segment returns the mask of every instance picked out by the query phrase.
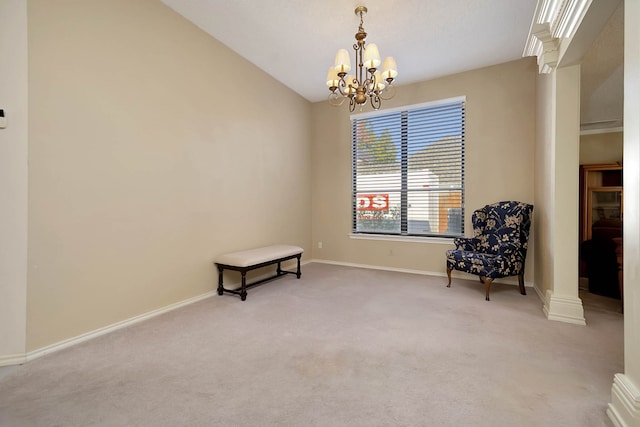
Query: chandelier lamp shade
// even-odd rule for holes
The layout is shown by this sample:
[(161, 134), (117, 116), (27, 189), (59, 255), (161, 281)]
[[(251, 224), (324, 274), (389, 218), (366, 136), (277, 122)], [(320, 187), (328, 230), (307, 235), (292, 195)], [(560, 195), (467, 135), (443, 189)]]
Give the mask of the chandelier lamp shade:
[(342, 105), (347, 98), (349, 102), (349, 109), (352, 113), (359, 104), (361, 107), (369, 101), (374, 110), (380, 109), (383, 99), (391, 99), (395, 93), (395, 87), (393, 83), (397, 75), (397, 69), (396, 62), (392, 57), (388, 57), (381, 61), (377, 44), (371, 43), (365, 46), (367, 34), (363, 27), (363, 19), (368, 9), (364, 6), (358, 6), (355, 10), (355, 14), (360, 17), (360, 23), (358, 31), (355, 35), (356, 42), (353, 46), (355, 53), (355, 60), (356, 68), (352, 71), (349, 53), (346, 49), (341, 49), (336, 53), (334, 66), (329, 68), (326, 83), (330, 90), (329, 103), (334, 106)]

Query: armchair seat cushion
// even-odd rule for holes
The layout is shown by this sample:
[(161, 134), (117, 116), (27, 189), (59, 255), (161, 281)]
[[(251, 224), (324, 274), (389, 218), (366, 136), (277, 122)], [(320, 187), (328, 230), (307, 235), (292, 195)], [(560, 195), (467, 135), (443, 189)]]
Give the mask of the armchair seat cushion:
[(517, 275), (523, 266), (516, 260), (511, 260), (509, 256), (461, 250), (447, 250), (447, 268), (451, 270), (458, 270), (493, 279)]

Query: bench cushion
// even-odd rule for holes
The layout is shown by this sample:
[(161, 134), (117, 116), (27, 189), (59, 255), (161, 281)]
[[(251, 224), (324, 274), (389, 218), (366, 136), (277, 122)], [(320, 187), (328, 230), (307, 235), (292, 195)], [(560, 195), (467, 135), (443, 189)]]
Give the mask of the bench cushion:
[(278, 259), (303, 253), (303, 249), (297, 246), (283, 245), (273, 245), (270, 246), (230, 253), (220, 255), (215, 261), (217, 264), (221, 264), (238, 267), (247, 267)]

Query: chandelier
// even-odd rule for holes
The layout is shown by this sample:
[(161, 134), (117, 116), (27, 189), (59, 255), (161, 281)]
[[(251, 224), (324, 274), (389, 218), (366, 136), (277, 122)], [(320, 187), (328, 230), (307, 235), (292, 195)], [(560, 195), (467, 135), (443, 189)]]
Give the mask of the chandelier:
[(353, 46), (357, 67), (354, 74), (347, 74), (352, 70), (348, 51), (344, 49), (338, 50), (335, 59), (335, 65), (329, 68), (326, 83), (330, 90), (329, 103), (334, 106), (342, 105), (345, 100), (349, 98), (349, 109), (352, 113), (357, 105), (363, 106), (368, 100), (375, 111), (380, 108), (382, 99), (391, 99), (395, 94), (395, 87), (392, 83), (397, 75), (397, 68), (395, 60), (391, 57), (385, 57), (381, 72), (378, 68), (381, 63), (378, 48), (375, 44), (369, 43), (365, 48), (365, 40), (367, 35), (363, 27), (363, 19), (368, 9), (364, 6), (358, 6), (355, 10), (355, 14), (360, 17), (360, 23), (358, 31), (355, 35), (356, 42)]

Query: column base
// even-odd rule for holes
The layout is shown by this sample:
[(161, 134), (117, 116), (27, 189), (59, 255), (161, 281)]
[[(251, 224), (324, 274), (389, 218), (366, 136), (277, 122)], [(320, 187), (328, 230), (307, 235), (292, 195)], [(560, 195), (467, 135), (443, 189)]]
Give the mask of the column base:
[(544, 300), (544, 305), (543, 310), (546, 317), (550, 320), (552, 320), (581, 325), (586, 325), (586, 321), (584, 317), (584, 312), (581, 299), (577, 297), (555, 296), (551, 290), (547, 290)]
[(626, 375), (618, 373), (614, 377), (611, 394), (611, 401), (608, 405), (607, 414), (610, 419), (616, 427), (633, 427), (640, 426), (640, 391)]

